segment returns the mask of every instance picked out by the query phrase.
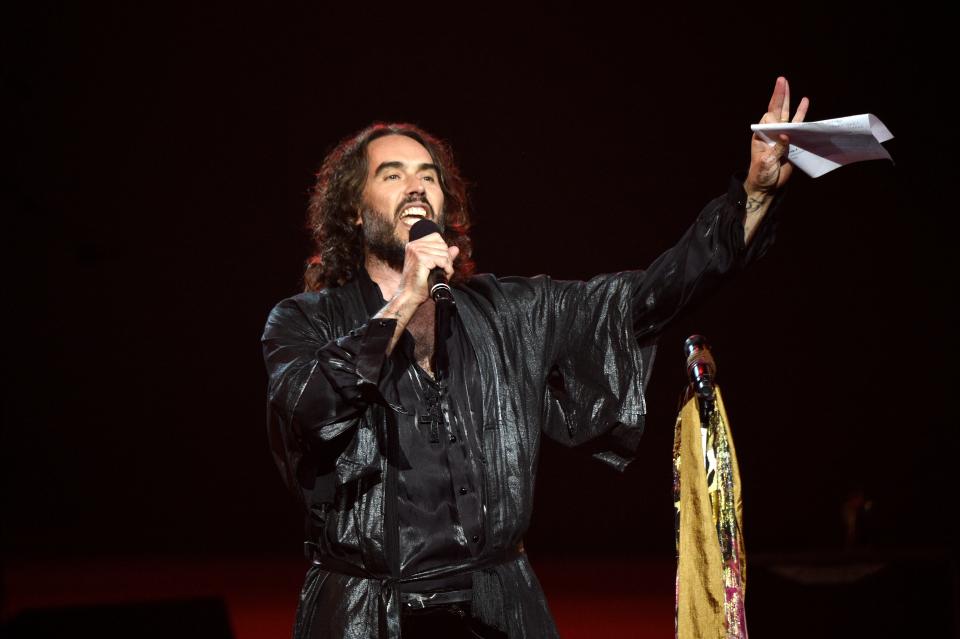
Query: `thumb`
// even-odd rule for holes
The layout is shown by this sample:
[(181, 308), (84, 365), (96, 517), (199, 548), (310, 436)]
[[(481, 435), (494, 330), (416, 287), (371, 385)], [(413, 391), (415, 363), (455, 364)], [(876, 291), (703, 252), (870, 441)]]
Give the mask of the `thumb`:
[(459, 247), (454, 245), (448, 247), (448, 251), (451, 261), (455, 259), (459, 255), (460, 251)]

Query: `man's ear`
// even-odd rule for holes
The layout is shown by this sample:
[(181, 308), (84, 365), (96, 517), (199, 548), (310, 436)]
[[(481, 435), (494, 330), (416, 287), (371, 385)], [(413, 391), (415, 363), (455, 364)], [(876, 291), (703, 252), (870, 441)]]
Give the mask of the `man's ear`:
[(357, 208), (357, 214), (355, 220), (355, 225), (358, 226), (362, 226), (363, 222), (362, 217), (362, 210), (361, 208)]

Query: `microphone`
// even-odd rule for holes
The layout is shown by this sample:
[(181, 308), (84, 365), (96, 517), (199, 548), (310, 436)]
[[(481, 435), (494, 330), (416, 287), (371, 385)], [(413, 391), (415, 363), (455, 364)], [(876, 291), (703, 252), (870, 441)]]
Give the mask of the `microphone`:
[(686, 357), (688, 378), (693, 389), (701, 400), (712, 401), (714, 397), (714, 381), (716, 373), (716, 364), (710, 352), (705, 338), (700, 335), (691, 335), (684, 343), (684, 350)]
[[(430, 272), (428, 278), (428, 284), (431, 296), (435, 302), (454, 303), (452, 292), (447, 282), (446, 274), (442, 268), (438, 267), (434, 267)], [(433, 233), (441, 233), (440, 227), (432, 221), (424, 218), (418, 221), (410, 228), (409, 235), (409, 241), (415, 241)]]

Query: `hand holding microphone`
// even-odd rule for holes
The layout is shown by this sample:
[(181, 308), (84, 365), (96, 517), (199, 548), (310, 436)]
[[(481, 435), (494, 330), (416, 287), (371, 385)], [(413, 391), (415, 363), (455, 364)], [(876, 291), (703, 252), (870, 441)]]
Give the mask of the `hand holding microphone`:
[[(430, 269), (427, 281), (429, 295), (436, 303), (453, 303), (453, 297), (448, 283), (448, 276), (453, 274), (453, 261), (459, 252), (458, 247), (447, 247), (444, 243), (449, 261), (448, 267), (435, 266)], [(421, 219), (410, 228), (409, 235), (409, 242), (412, 243), (435, 233), (440, 235), (440, 229), (433, 221), (426, 219)], [(408, 243), (408, 256), (411, 250)]]
[(439, 318), (449, 317), (455, 306), (447, 281), (447, 276), (453, 274), (453, 263), (460, 250), (457, 246), (448, 247), (439, 234), (439, 228), (432, 222), (421, 220), (412, 226), (408, 236), (399, 286), (385, 307), (373, 317), (396, 319), (397, 325), (386, 352), (390, 354), (410, 322), (430, 297), (432, 287), (434, 299), (441, 302), (434, 305)]

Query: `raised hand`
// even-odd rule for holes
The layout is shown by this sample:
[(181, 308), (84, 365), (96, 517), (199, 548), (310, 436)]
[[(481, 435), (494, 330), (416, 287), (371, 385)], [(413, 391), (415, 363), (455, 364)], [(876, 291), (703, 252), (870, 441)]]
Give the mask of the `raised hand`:
[[(754, 132), (751, 145), (751, 163), (744, 187), (749, 197), (755, 200), (771, 193), (785, 184), (791, 175), (793, 168), (786, 157), (789, 146), (789, 136), (781, 134), (773, 146)], [(802, 98), (791, 121), (790, 114), (790, 93), (788, 81), (782, 75), (777, 80), (766, 112), (760, 120), (761, 124), (772, 123), (803, 122), (809, 106), (809, 98)]]
[(453, 262), (459, 253), (459, 247), (447, 245), (439, 233), (433, 233), (422, 238), (407, 243), (405, 249), (405, 260), (398, 292), (408, 294), (411, 301), (418, 306), (429, 298), (429, 289), (428, 280), (430, 272), (435, 266), (443, 269), (448, 279), (454, 274)]

